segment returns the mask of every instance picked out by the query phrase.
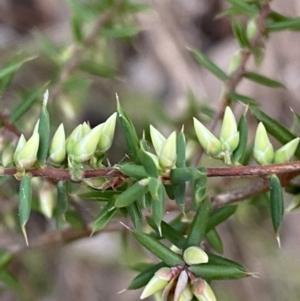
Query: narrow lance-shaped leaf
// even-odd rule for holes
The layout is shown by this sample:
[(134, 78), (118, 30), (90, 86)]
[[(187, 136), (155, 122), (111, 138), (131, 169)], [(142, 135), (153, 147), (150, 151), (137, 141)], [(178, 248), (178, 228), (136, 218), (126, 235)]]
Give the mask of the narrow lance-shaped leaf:
[(193, 197), (194, 205), (198, 206), (205, 198), (207, 194), (206, 192), (207, 182), (207, 173), (205, 168), (203, 167), (202, 167), (198, 170), (201, 172), (201, 176), (193, 182)]
[[(270, 134), (283, 144), (285, 144), (296, 138), (296, 136), (283, 126), (262, 111), (257, 108), (250, 108), (252, 113), (257, 119), (263, 123), (268, 133)], [(295, 153), (295, 155), (299, 160), (300, 156), (300, 147), (298, 144), (298, 147)]]
[(139, 158), (148, 176), (151, 177), (157, 178), (159, 174), (158, 169), (154, 161), (148, 153), (143, 150), (140, 150), (139, 153)]
[(232, 6), (235, 10), (238, 10), (239, 14), (245, 14), (249, 16), (252, 16), (256, 14), (257, 12), (257, 8), (255, 7), (243, 0), (227, 0)]
[(27, 246), (28, 244), (28, 240), (26, 231), (25, 227), (30, 215), (31, 208), (32, 192), (32, 188), (31, 179), (29, 175), (25, 174), (22, 179), (20, 184), (19, 201), (19, 215), (21, 227)]
[(233, 92), (227, 94), (228, 98), (229, 98), (234, 101), (239, 101), (247, 105), (251, 105), (253, 106), (257, 105), (257, 100), (254, 99), (254, 98), (244, 95)]
[(147, 186), (149, 181), (148, 179), (143, 179), (139, 181), (138, 181), (128, 188), (124, 192), (117, 196), (115, 203), (115, 207), (119, 208), (121, 207), (125, 207), (129, 205), (140, 198), (144, 195), (145, 195), (148, 190)]
[(171, 267), (178, 265), (183, 265), (185, 264), (181, 256), (172, 251), (171, 249), (163, 244), (159, 241), (152, 237), (146, 234), (136, 231), (132, 231), (133, 237), (137, 240), (148, 250), (159, 258), (167, 265)]
[(38, 131), (40, 139), (38, 152), (37, 157), (39, 163), (42, 167), (45, 165), (47, 158), (49, 147), (50, 124), (49, 114), (47, 108), (47, 103), (49, 95), (48, 89), (44, 95), (42, 110), (40, 115)]
[(223, 81), (226, 81), (228, 78), (227, 74), (222, 70), (215, 64), (205, 55), (199, 51), (195, 50), (192, 50), (192, 52), (197, 60), (208, 70), (217, 77)]
[(229, 259), (215, 254), (209, 253), (207, 253), (208, 257), (208, 263), (212, 265), (219, 265), (224, 266), (235, 267), (238, 269), (246, 272), (247, 270), (246, 268), (239, 263), (235, 261)]
[(238, 124), (239, 140), (239, 144), (237, 148), (233, 153), (233, 160), (234, 164), (238, 164), (242, 158), (245, 152), (247, 147), (248, 133), (248, 127), (246, 119), (244, 114), (243, 114), (240, 119)]
[(170, 173), (170, 178), (172, 183), (175, 184), (176, 184), (197, 179), (198, 178), (201, 176), (201, 172), (196, 168), (191, 167), (188, 167), (184, 168), (180, 168), (172, 169)]
[(186, 243), (186, 239), (183, 235), (183, 234), (178, 231), (168, 223), (162, 221), (161, 226), (162, 236), (167, 239), (174, 245), (180, 249), (183, 249)]
[(241, 47), (246, 47), (247, 49), (250, 45), (249, 41), (247, 37), (245, 29), (240, 21), (236, 20), (233, 20), (232, 22), (232, 26), (233, 32), (235, 36), (238, 40), (239, 43)]
[(300, 31), (300, 19), (299, 17), (297, 18), (288, 18), (284, 20), (279, 21), (267, 24), (266, 23), (266, 28), (267, 30), (272, 32), (273, 31), (292, 30)]
[(123, 164), (118, 167), (119, 169), (123, 174), (133, 178), (140, 179), (148, 177), (144, 167), (142, 165), (128, 164)]
[(219, 253), (223, 253), (223, 244), (220, 236), (216, 230), (217, 229), (213, 229), (211, 230), (205, 234), (205, 237), (210, 245), (211, 245), (211, 247)]
[(95, 232), (100, 230), (104, 228), (114, 216), (117, 210), (118, 209), (113, 206), (114, 205), (114, 201), (112, 198), (112, 200), (107, 203), (107, 204), (101, 211), (97, 217), (93, 224), (92, 230), (92, 234)]
[(272, 219), (273, 227), (275, 231), (277, 240), (280, 248), (280, 243), (279, 230), (283, 219), (284, 211), (284, 202), (282, 188), (280, 181), (277, 175), (273, 174), (271, 177), (270, 182), (270, 195), (271, 215)]
[(171, 187), (173, 187), (173, 191), (175, 200), (178, 207), (179, 207), (180, 211), (184, 213), (185, 209), (185, 200), (186, 196), (185, 194), (186, 186), (185, 182), (181, 183), (175, 184)]
[(201, 202), (197, 210), (190, 228), (188, 233), (187, 240), (185, 248), (187, 248), (193, 246), (199, 246), (202, 239), (206, 230), (208, 219), (209, 218), (211, 205), (207, 197), (203, 202)]
[(133, 161), (137, 164), (141, 163), (140, 162), (138, 154), (139, 152), (139, 142), (137, 134), (132, 122), (126, 113), (121, 106), (118, 97), (117, 98), (117, 110), (120, 123), (123, 133), (128, 149), (129, 155)]
[(177, 153), (176, 160), (176, 166), (179, 167), (186, 167), (186, 160), (185, 162), (186, 154), (186, 141), (185, 136), (182, 129), (178, 135), (177, 137), (176, 144), (176, 155)]
[(141, 231), (143, 226), (143, 218), (141, 210), (138, 202), (134, 202), (128, 206), (127, 209), (131, 219), (135, 227), (138, 231)]
[(269, 87), (280, 88), (278, 87), (283, 87), (285, 86), (281, 83), (268, 77), (258, 74), (254, 72), (248, 72), (245, 72), (243, 76), (248, 79), (259, 84), (264, 85)]
[(224, 206), (224, 207), (217, 209), (211, 212), (211, 215), (208, 222), (206, 230), (206, 233), (213, 229), (218, 225), (229, 218), (232, 214), (234, 214), (237, 208), (237, 206)]
[(243, 270), (239, 269), (235, 266), (214, 265), (207, 263), (208, 264), (204, 264), (194, 265), (190, 266), (189, 269), (194, 275), (203, 279), (208, 280), (206, 281), (213, 280), (238, 279), (251, 276), (252, 274)]
[(138, 289), (146, 285), (151, 279), (156, 271), (165, 266), (166, 265), (162, 262), (159, 263), (148, 268), (139, 274), (133, 279), (128, 288), (129, 290), (133, 290)]
[(164, 215), (165, 203), (165, 190), (163, 185), (162, 182), (155, 178), (150, 178), (149, 185), (148, 184), (149, 191), (152, 197), (152, 217), (154, 221), (158, 228), (160, 234), (161, 236), (161, 223)]
[(10, 116), (10, 122), (13, 123), (14, 123), (20, 119), (32, 106), (39, 98), (41, 94), (45, 89), (45, 88), (45, 87), (47, 84), (34, 90), (26, 97), (22, 101), (12, 112)]

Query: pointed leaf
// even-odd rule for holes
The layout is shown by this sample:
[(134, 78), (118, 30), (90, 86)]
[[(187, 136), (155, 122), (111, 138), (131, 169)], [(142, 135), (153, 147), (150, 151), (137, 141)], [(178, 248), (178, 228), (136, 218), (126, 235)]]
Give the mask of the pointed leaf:
[(148, 176), (151, 177), (157, 178), (159, 174), (158, 169), (154, 161), (148, 153), (142, 150), (140, 150), (139, 153), (139, 158)]
[(205, 55), (199, 51), (195, 50), (192, 50), (192, 52), (197, 60), (208, 70), (217, 77), (223, 81), (226, 81), (228, 78), (227, 74), (216, 65)]
[(144, 179), (135, 183), (122, 193), (121, 194), (117, 196), (115, 203), (115, 207), (119, 207), (118, 208), (127, 206), (131, 204), (133, 202), (137, 200), (144, 195), (145, 195), (148, 190), (148, 179)]
[(300, 17), (296, 17), (298, 18), (288, 18), (284, 20), (279, 21), (267, 24), (266, 25), (266, 29), (271, 32), (275, 31), (290, 30), (294, 30), (299, 31), (300, 29)]
[(253, 106), (257, 105), (258, 102), (255, 99), (245, 95), (240, 94), (233, 92), (227, 94), (230, 99), (234, 101), (240, 101), (245, 104), (247, 105), (251, 105)]
[(144, 247), (163, 261), (166, 265), (171, 267), (174, 266), (179, 265), (183, 265), (185, 264), (182, 258), (168, 247), (163, 244), (159, 241), (152, 237), (146, 234), (139, 232), (135, 231), (131, 231), (135, 239), (139, 241)]
[(188, 233), (186, 246), (184, 247), (187, 248), (193, 246), (199, 246), (202, 239), (206, 230), (208, 219), (209, 218), (211, 205), (209, 200), (207, 198), (202, 202), (201, 202), (197, 210), (190, 228)]
[(29, 175), (25, 174), (22, 179), (20, 184), (19, 201), (19, 215), (22, 232), (23, 232), (26, 243), (28, 246), (28, 241), (25, 226), (29, 218), (31, 209), (32, 192), (32, 188), (31, 179)]
[(185, 210), (185, 200), (186, 196), (185, 194), (186, 188), (186, 184), (184, 183), (180, 183), (178, 184), (174, 184), (173, 186), (173, 190), (174, 196), (176, 203), (178, 206), (181, 212), (184, 212)]
[(277, 175), (273, 174), (271, 177), (270, 182), (270, 196), (271, 214), (273, 226), (274, 229), (278, 240), (279, 242), (279, 229), (281, 225), (283, 219), (284, 211), (284, 201), (281, 183)]
[(163, 221), (162, 220), (161, 226), (162, 236), (166, 238), (167, 239), (178, 248), (181, 249), (183, 249), (186, 243), (186, 239), (182, 234), (169, 224)]
[(135, 164), (139, 164), (140, 162), (138, 154), (139, 154), (139, 142), (137, 134), (132, 122), (126, 113), (122, 108), (118, 99), (117, 100), (117, 110), (120, 123), (122, 131), (127, 145), (130, 158), (134, 161)]
[(237, 262), (234, 261), (229, 259), (215, 254), (209, 253), (207, 253), (209, 259), (208, 263), (214, 265), (219, 265), (224, 266), (235, 267), (238, 269), (246, 272), (246, 268)]
[(117, 208), (114, 207), (114, 199), (107, 203), (107, 204), (101, 211), (97, 217), (93, 224), (92, 230), (92, 234), (93, 233), (102, 229), (108, 224), (113, 217), (117, 211)]
[(233, 20), (232, 22), (232, 26), (233, 32), (239, 43), (242, 48), (244, 47), (248, 48), (250, 45), (249, 41), (246, 34), (245, 28), (244, 28), (242, 23), (238, 20)]
[(128, 164), (123, 164), (118, 167), (119, 169), (123, 174), (133, 178), (140, 179), (148, 177), (144, 167), (142, 165)]
[(176, 142), (176, 155), (177, 153), (176, 162), (176, 166), (179, 167), (186, 167), (186, 159), (185, 161), (186, 156), (185, 151), (186, 153), (186, 140), (183, 131), (182, 131), (178, 134)]
[(49, 149), (50, 129), (50, 123), (49, 114), (47, 108), (48, 95), (49, 91), (45, 91), (43, 105), (39, 120), (39, 125), (38, 129), (39, 137), (39, 147), (37, 156), (39, 164), (42, 168), (45, 164), (47, 159)]
[(217, 229), (213, 229), (211, 230), (205, 234), (205, 237), (210, 245), (211, 245), (211, 247), (219, 253), (223, 253), (223, 244), (220, 236), (216, 230)]
[(243, 76), (248, 79), (254, 82), (270, 87), (278, 88), (281, 87), (285, 87), (283, 84), (277, 81), (270, 78), (254, 72), (245, 72)]
[(240, 119), (238, 124), (239, 140), (239, 144), (237, 148), (233, 153), (233, 157), (232, 160), (234, 163), (235, 164), (239, 163), (243, 156), (245, 152), (247, 147), (248, 133), (248, 127), (246, 119), (244, 114), (243, 114)]
[(139, 274), (133, 279), (128, 288), (129, 290), (133, 290), (138, 289), (146, 285), (151, 279), (155, 273), (157, 271), (161, 268), (165, 266), (165, 263), (161, 262), (148, 268)]
[(138, 202), (134, 202), (128, 206), (127, 209), (130, 216), (131, 220), (133, 223), (135, 227), (138, 231), (141, 231), (143, 226), (143, 218), (141, 210)]
[(180, 168), (172, 169), (170, 173), (170, 178), (172, 183), (175, 184), (182, 183), (188, 181), (194, 180), (199, 178), (202, 174), (197, 168), (189, 167), (185, 167), (187, 168)]
[(234, 214), (237, 208), (237, 206), (235, 206), (229, 205), (231, 206), (227, 206), (220, 208), (219, 208), (213, 211), (212, 212), (207, 225), (206, 232), (206, 233), (211, 230), (215, 228), (218, 225), (229, 218), (232, 214)]

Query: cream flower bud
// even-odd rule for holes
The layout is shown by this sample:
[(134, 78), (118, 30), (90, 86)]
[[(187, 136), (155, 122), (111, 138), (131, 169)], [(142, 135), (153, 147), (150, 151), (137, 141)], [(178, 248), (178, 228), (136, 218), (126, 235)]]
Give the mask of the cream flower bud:
[(222, 144), (224, 150), (230, 152), (228, 153), (232, 153), (238, 146), (239, 142), (239, 133), (237, 130), (237, 124), (234, 116), (232, 110), (228, 107), (227, 106), (224, 114), (223, 121), (220, 134), (220, 140)]
[[(47, 217), (50, 218), (52, 218), (54, 208), (55, 208), (56, 203), (56, 199), (53, 194), (52, 185), (51, 186), (48, 182), (44, 182), (42, 185), (42, 187), (39, 191), (39, 195), (40, 209), (43, 214)], [(39, 185), (42, 183), (38, 183)]]
[(188, 279), (189, 279), (186, 271), (184, 269), (180, 274), (178, 278), (174, 294), (174, 301), (178, 301), (183, 292), (187, 286), (188, 284)]
[(50, 155), (50, 159), (53, 163), (58, 164), (65, 160), (66, 154), (66, 145), (65, 136), (64, 125), (61, 123), (54, 135), (50, 146), (50, 152), (49, 150)]
[(258, 28), (255, 17), (254, 19), (250, 19), (250, 20), (247, 25), (246, 34), (247, 37), (250, 42), (255, 36), (258, 31)]
[(202, 301), (217, 301), (215, 296), (211, 288), (208, 284), (207, 282), (202, 279), (199, 278), (192, 282), (192, 291), (197, 300)]
[(66, 150), (68, 154), (72, 154), (74, 147), (78, 141), (80, 141), (83, 137), (83, 133), (82, 124), (79, 124), (72, 132), (69, 136), (66, 141)]
[(209, 262), (208, 261), (208, 255), (199, 247), (195, 246), (191, 246), (184, 251), (183, 256), (184, 261), (189, 265), (205, 263)]
[(194, 119), (194, 126), (197, 137), (201, 145), (204, 149), (206, 153), (210, 156), (217, 158), (221, 155), (222, 151), (222, 144), (200, 121), (195, 118)]
[(147, 298), (148, 297), (165, 288), (169, 282), (171, 278), (172, 272), (171, 268), (165, 267), (158, 270), (148, 283), (144, 289), (140, 298), (141, 299)]
[(228, 70), (228, 74), (232, 75), (239, 67), (241, 64), (241, 63), (243, 56), (243, 51), (242, 49), (238, 49), (233, 55), (230, 62)]
[(77, 162), (83, 162), (89, 160), (94, 154), (96, 150), (97, 146), (101, 133), (102, 130), (101, 125), (99, 125), (87, 132), (87, 134), (80, 140), (75, 143), (74, 144), (73, 149), (70, 155), (73, 160)]
[(150, 134), (152, 143), (155, 150), (156, 154), (160, 154), (164, 145), (165, 145), (166, 139), (156, 128), (151, 125), (150, 126)]
[(296, 150), (299, 143), (300, 138), (295, 138), (280, 148), (276, 151), (275, 151), (273, 163), (284, 163), (290, 161)]
[(100, 125), (101, 129), (101, 133), (100, 138), (98, 142), (97, 149), (98, 152), (103, 153), (104, 153), (111, 147), (113, 140), (115, 130), (117, 113), (114, 113), (103, 123)]
[(265, 128), (263, 124), (263, 123), (260, 122), (257, 128), (255, 138), (253, 152), (254, 157), (256, 161), (260, 164), (268, 164), (272, 163), (274, 156), (274, 152), (273, 147), (269, 139)]
[(162, 148), (160, 153), (158, 154), (159, 158), (159, 162), (161, 167), (164, 168), (173, 168), (176, 162), (176, 132), (174, 131), (166, 140)]
[(20, 138), (14, 155), (14, 162), (17, 168), (25, 169), (30, 167), (35, 163), (37, 159), (37, 155), (39, 144), (39, 134), (36, 132), (31, 136), (27, 142), (23, 135), (22, 134)]

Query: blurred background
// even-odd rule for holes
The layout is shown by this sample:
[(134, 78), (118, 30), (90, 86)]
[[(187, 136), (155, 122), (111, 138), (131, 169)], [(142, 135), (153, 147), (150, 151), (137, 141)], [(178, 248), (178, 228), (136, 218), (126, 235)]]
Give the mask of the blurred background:
[[(0, 112), (5, 118), (25, 99), (32, 98), (32, 103), (38, 102), (47, 84), (50, 90), (49, 109), (53, 132), (62, 121), (69, 133), (79, 122), (88, 121), (93, 126), (103, 121), (116, 110), (116, 92), (140, 133), (147, 131), (150, 123), (166, 134), (184, 125), (187, 132), (191, 127), (191, 116), (200, 116), (205, 122), (209, 120), (218, 106), (222, 89), (222, 83), (197, 63), (188, 49), (196, 48), (204, 52), (223, 70), (227, 70), (229, 62), (238, 45), (232, 34), (230, 19), (216, 17), (226, 6), (226, 2), (221, 0), (202, 1), (196, 0), (183, 1), (171, 0), (134, 1), (131, 8), (121, 6), (123, 1), (61, 0), (0, 0), (0, 69), (24, 57), (24, 64), (0, 98)], [(0, 299), (4, 301), (24, 300), (39, 301), (82, 301), (139, 300), (141, 291), (117, 293), (126, 288), (136, 273), (128, 268), (139, 262), (150, 260), (127, 234), (118, 222), (112, 224), (106, 231), (90, 238), (83, 226), (90, 224), (97, 214), (101, 205), (80, 200), (77, 196), (71, 196), (74, 215), (80, 215), (80, 219), (68, 217), (75, 230), (64, 229), (62, 235), (55, 230), (55, 222), (41, 211), (40, 196), (36, 192), (35, 209), (32, 214), (27, 228), (32, 247), (27, 249), (19, 229), (16, 210), (18, 202), (16, 193), (18, 185), (17, 180), (12, 184), (2, 183), (0, 194), (0, 249), (12, 251), (16, 254), (9, 268), (20, 282), (22, 288), (14, 290), (0, 283)], [(219, 228), (224, 245), (224, 255), (243, 264), (259, 277), (235, 281), (222, 281), (211, 284), (219, 301), (263, 301), (300, 300), (300, 265), (298, 261), (300, 246), (300, 226), (299, 213), (287, 214), (281, 230), (282, 248), (278, 248), (273, 231), (265, 195), (241, 203), (235, 215)], [(287, 89), (271, 89), (243, 80), (237, 90), (258, 100), (261, 108), (278, 121), (289, 127), (293, 126), (291, 109), (300, 113), (300, 41), (298, 32), (281, 32), (271, 36), (265, 47), (265, 59), (260, 68), (262, 73), (283, 82)], [(40, 112), (40, 107), (37, 103), (17, 123), (17, 128), (10, 132), (0, 129), (1, 144), (15, 143), (19, 132), (30, 133)], [(271, 5), (273, 9), (290, 16), (300, 16), (300, 2), (296, 0), (274, 0)], [(126, 148), (118, 127), (114, 145), (108, 156), (112, 165), (124, 159)], [(234, 183), (219, 180), (210, 182), (214, 190), (227, 191)], [(35, 192), (41, 187), (46, 191), (51, 191), (51, 183), (35, 180)], [(236, 106), (237, 117), (244, 111), (244, 106)], [(205, 157), (204, 165), (217, 164)], [(256, 122), (250, 117), (249, 121), (255, 130)], [(249, 69), (255, 68), (254, 63), (250, 62)], [(286, 197), (287, 205), (292, 200)]]

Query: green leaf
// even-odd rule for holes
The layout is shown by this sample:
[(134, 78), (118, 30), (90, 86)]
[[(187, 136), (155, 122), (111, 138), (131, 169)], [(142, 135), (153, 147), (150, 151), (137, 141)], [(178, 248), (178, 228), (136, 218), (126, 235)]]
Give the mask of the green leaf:
[(125, 207), (129, 205), (140, 198), (144, 195), (145, 195), (148, 190), (147, 183), (148, 185), (148, 181), (149, 180), (145, 179), (139, 181), (135, 183), (126, 190), (119, 195), (117, 197), (115, 203), (115, 207), (119, 208), (121, 207)]
[(284, 211), (284, 201), (281, 183), (277, 175), (273, 174), (271, 177), (270, 182), (270, 197), (271, 215), (272, 219), (273, 227), (274, 228), (279, 245), (280, 246), (279, 230), (283, 219)]
[(188, 233), (185, 249), (192, 246), (199, 246), (202, 239), (206, 230), (208, 219), (210, 214), (210, 210), (211, 206), (210, 202), (207, 198), (202, 202), (201, 202), (197, 210)]
[(232, 160), (234, 164), (240, 163), (247, 148), (248, 132), (248, 125), (245, 116), (245, 114), (243, 114), (240, 119), (238, 124), (239, 140), (239, 144), (237, 148), (233, 153), (233, 158)]
[[(37, 156), (39, 164), (42, 168), (45, 164), (47, 159), (49, 149), (50, 129), (50, 121), (49, 114), (47, 108), (47, 99), (44, 99), (43, 105), (39, 120), (39, 125), (38, 129), (39, 137), (39, 147)], [(45, 94), (49, 92), (48, 91), (44, 94), (44, 98), (49, 97)]]
[(165, 266), (165, 263), (161, 262), (148, 268), (136, 276), (132, 281), (127, 289), (132, 290), (138, 289), (146, 285), (150, 281), (154, 274), (156, 272), (161, 268)]
[(74, 15), (71, 18), (71, 25), (73, 33), (73, 38), (74, 36), (75, 41), (80, 43), (83, 42), (84, 38), (84, 34), (82, 29), (83, 27), (83, 19), (78, 16), (80, 15), (76, 14), (72, 14)]
[(148, 184), (149, 191), (152, 197), (152, 216), (153, 220), (157, 226), (160, 234), (161, 236), (161, 222), (163, 218), (165, 211), (165, 190), (163, 185), (162, 182), (155, 178), (150, 178), (149, 185)]
[(25, 226), (29, 218), (31, 209), (32, 192), (32, 188), (31, 179), (29, 175), (25, 174), (22, 179), (20, 184), (19, 199), (19, 215), (21, 227), (27, 246), (28, 244), (27, 234), (26, 231)]
[(123, 174), (133, 178), (140, 179), (147, 177), (147, 174), (144, 167), (142, 165), (128, 164), (123, 164), (118, 166), (119, 169)]
[(140, 162), (139, 157), (139, 142), (137, 134), (132, 122), (126, 113), (122, 108), (118, 99), (117, 100), (117, 110), (120, 123), (123, 133), (128, 149), (130, 158), (134, 161), (135, 164), (139, 165)]
[(13, 258), (13, 254), (5, 250), (0, 249), (0, 270), (5, 268), (11, 261)]
[(131, 231), (135, 239), (141, 243), (144, 247), (163, 261), (166, 265), (172, 267), (178, 265), (183, 265), (185, 264), (181, 256), (174, 252), (168, 247), (166, 246), (156, 239), (146, 234), (139, 232), (135, 231)]
[(213, 280), (223, 280), (238, 279), (246, 277), (251, 276), (251, 273), (245, 271), (237, 268), (238, 267), (232, 266), (218, 265), (214, 265), (207, 263), (206, 264), (192, 265), (188, 269), (196, 276), (204, 279), (208, 281)]
[(109, 201), (113, 196), (121, 194), (124, 191), (114, 190), (107, 190), (103, 191), (93, 191), (80, 194), (79, 193), (79, 197), (85, 200), (100, 201)]
[(177, 205), (182, 213), (185, 209), (185, 200), (186, 196), (185, 194), (186, 188), (186, 184), (184, 183), (178, 183), (180, 184), (175, 184), (172, 186), (173, 188), (174, 197)]
[(225, 206), (221, 208), (219, 208), (213, 211), (212, 212), (207, 225), (206, 232), (206, 233), (211, 230), (215, 228), (218, 225), (229, 218), (230, 216), (234, 214), (237, 208), (237, 206), (236, 206), (228, 205), (230, 206)]
[(245, 104), (247, 105), (256, 106), (258, 102), (253, 98), (249, 97), (245, 95), (240, 94), (233, 92), (227, 94), (228, 98), (232, 100), (233, 101), (240, 101)]
[(143, 150), (140, 150), (139, 153), (139, 157), (140, 161), (142, 164), (148, 176), (151, 177), (157, 178), (159, 176), (159, 172), (155, 163), (151, 157)]
[(186, 167), (186, 153), (185, 155), (186, 149), (186, 141), (185, 136), (182, 129), (178, 135), (177, 137), (176, 144), (176, 155), (177, 153), (176, 160), (176, 166), (182, 168)]
[(249, 16), (253, 16), (257, 14), (258, 11), (256, 7), (248, 3), (247, 1), (243, 0), (227, 0), (232, 6), (232, 8), (235, 12), (237, 14), (244, 14)]
[(232, 267), (236, 267), (238, 269), (246, 272), (246, 268), (240, 264), (234, 261), (215, 254), (209, 253), (207, 253), (209, 259), (208, 263), (214, 265), (220, 265)]
[(178, 248), (181, 249), (183, 249), (186, 243), (186, 239), (182, 234), (169, 224), (163, 221), (162, 220), (161, 225), (162, 236), (167, 239)]
[(216, 65), (205, 55), (199, 51), (195, 50), (192, 50), (192, 52), (197, 60), (203, 65), (203, 67), (210, 71), (210, 72), (223, 81), (226, 81), (228, 78), (227, 74)]
[(109, 201), (107, 204), (101, 211), (97, 217), (93, 224), (92, 230), (92, 234), (95, 232), (100, 230), (104, 228), (110, 221), (113, 217), (117, 211), (117, 208), (114, 207), (114, 200)]
[[(283, 144), (285, 144), (292, 140), (296, 138), (297, 137), (282, 125), (273, 119), (262, 111), (257, 108), (250, 108), (252, 113), (257, 119), (263, 123), (268, 133), (270, 134), (280, 142)], [(297, 151), (296, 149), (295, 155), (299, 160), (300, 156), (300, 146), (298, 146)]]
[(211, 245), (211, 247), (219, 253), (223, 253), (223, 244), (220, 236), (216, 230), (217, 229), (213, 229), (211, 230), (205, 234), (205, 237), (210, 245)]
[(44, 85), (34, 90), (13, 110), (10, 116), (10, 123), (14, 123), (20, 119), (33, 105), (36, 101), (40, 99), (41, 95), (45, 90), (45, 88), (47, 84)]
[(201, 176), (193, 182), (193, 199), (194, 205), (198, 206), (206, 197), (207, 193), (207, 188), (206, 190), (207, 184), (207, 173), (205, 168), (203, 167), (202, 167), (198, 170), (201, 172)]
[(243, 76), (248, 79), (254, 82), (270, 87), (278, 88), (285, 87), (283, 84), (277, 81), (270, 78), (254, 72), (245, 72)]
[(187, 168), (180, 168), (172, 169), (170, 173), (170, 177), (172, 184), (176, 184), (198, 179), (202, 174), (197, 168), (189, 167), (185, 167)]
[(143, 216), (138, 202), (134, 202), (128, 206), (127, 209), (132, 222), (135, 227), (136, 230), (141, 231), (143, 227)]
[(239, 43), (242, 48), (244, 47), (249, 48), (250, 46), (249, 40), (248, 40), (245, 29), (242, 23), (238, 20), (233, 20), (232, 22), (232, 26), (233, 32)]
[(271, 32), (277, 31), (288, 30), (294, 30), (299, 31), (300, 29), (300, 17), (296, 17), (298, 18), (288, 18), (284, 20), (279, 21), (267, 24), (266, 25), (266, 29)]
[(2, 269), (4, 270), (0, 270), (0, 282), (2, 282), (6, 284), (8, 286), (15, 290), (20, 290), (21, 288), (21, 286), (19, 282), (16, 278), (10, 271), (6, 270)]

